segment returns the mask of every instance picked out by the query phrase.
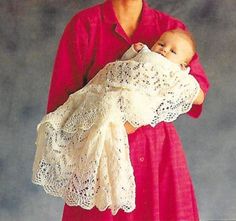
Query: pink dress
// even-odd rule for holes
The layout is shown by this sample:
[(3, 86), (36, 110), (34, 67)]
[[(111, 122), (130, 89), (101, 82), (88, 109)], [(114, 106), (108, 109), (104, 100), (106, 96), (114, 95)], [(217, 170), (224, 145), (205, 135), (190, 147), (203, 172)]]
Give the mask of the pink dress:
[[(129, 135), (130, 155), (131, 161), (134, 171), (136, 186), (136, 209), (130, 213), (126, 213), (121, 210), (113, 217), (111, 211), (107, 210), (102, 212), (95, 208), (91, 210), (86, 210), (79, 207), (73, 207), (65, 204), (62, 219), (64, 221), (170, 221), (186, 221), (199, 220), (197, 205), (192, 183), (186, 159), (181, 142), (173, 124), (171, 123), (160, 123), (154, 128), (147, 126), (139, 128), (135, 133)], [(131, 38), (127, 36), (118, 22), (112, 7), (111, 1), (106, 1), (105, 3), (91, 7), (76, 14), (67, 25), (61, 39), (56, 58), (51, 83), (48, 101), (47, 113), (51, 112), (66, 101), (69, 95), (79, 89), (99, 71), (106, 64), (117, 59), (135, 42), (142, 42), (146, 44), (150, 47), (164, 31), (178, 27), (185, 29), (183, 23), (176, 19), (149, 7), (144, 0), (142, 13), (140, 22), (135, 32)], [(209, 82), (198, 60), (198, 55), (196, 54), (190, 65), (193, 74), (206, 94), (209, 87)], [(192, 109), (187, 113), (192, 117), (198, 118), (202, 110), (202, 105), (193, 105)]]

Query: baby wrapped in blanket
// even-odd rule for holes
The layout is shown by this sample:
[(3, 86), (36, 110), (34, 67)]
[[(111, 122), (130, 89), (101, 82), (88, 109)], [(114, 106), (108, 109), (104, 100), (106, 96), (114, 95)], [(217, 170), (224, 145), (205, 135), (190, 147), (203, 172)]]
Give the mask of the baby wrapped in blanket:
[(181, 114), (188, 112), (194, 102), (198, 99), (202, 92), (198, 83), (193, 76), (189, 74), (190, 68), (186, 67), (195, 53), (189, 34), (179, 30), (173, 30), (164, 33), (150, 51), (146, 45), (140, 44), (133, 45), (123, 56), (121, 60), (109, 63), (102, 69), (97, 74), (87, 85), (69, 96), (68, 100), (54, 111), (45, 115), (37, 127), (36, 151), (33, 169), (32, 182), (43, 186), (46, 192), (52, 195), (62, 197), (69, 206), (80, 206), (88, 210), (95, 206), (100, 210), (111, 209), (114, 216), (119, 209), (129, 212), (135, 209), (135, 184), (132, 165), (129, 156), (129, 143), (125, 124), (132, 128), (136, 128), (146, 125), (154, 126), (162, 121), (168, 122), (173, 121)]

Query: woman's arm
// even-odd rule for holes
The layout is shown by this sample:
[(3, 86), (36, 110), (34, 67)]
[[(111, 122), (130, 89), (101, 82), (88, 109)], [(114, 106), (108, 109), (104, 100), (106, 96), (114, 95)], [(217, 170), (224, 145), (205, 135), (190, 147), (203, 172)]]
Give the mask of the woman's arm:
[(210, 85), (208, 78), (199, 60), (199, 57), (197, 53), (196, 53), (194, 57), (190, 63), (190, 67), (191, 69), (190, 74), (197, 80), (199, 84), (201, 89), (196, 101), (194, 103), (190, 111), (187, 113), (190, 117), (197, 118), (201, 115), (203, 107), (207, 92), (208, 92)]
[(54, 111), (54, 110), (65, 102), (71, 93), (77, 90), (83, 86), (83, 79), (85, 75), (87, 68), (89, 59), (87, 59), (88, 55), (88, 36), (89, 34), (86, 29), (84, 23), (80, 20), (79, 16), (74, 16), (71, 20), (67, 25), (60, 40), (60, 41), (55, 60), (53, 71), (51, 78), (50, 88), (49, 91), (47, 109), (47, 113)]

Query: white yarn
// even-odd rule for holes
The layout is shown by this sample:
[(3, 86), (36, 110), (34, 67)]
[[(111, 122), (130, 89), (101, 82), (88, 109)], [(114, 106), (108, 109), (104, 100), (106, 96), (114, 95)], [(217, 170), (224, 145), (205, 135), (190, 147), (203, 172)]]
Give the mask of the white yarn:
[(128, 121), (135, 127), (146, 125), (154, 126), (162, 121), (169, 122), (175, 120), (179, 115), (189, 111), (199, 91), (199, 84), (189, 73), (189, 69), (182, 71), (179, 67), (160, 55), (145, 49), (131, 60), (113, 62), (106, 65), (85, 87), (69, 96), (68, 100), (54, 111), (45, 115), (37, 127), (36, 153), (33, 168), (32, 182), (43, 186), (46, 192), (55, 196), (62, 197), (69, 206), (80, 206), (85, 209), (90, 209), (95, 206), (102, 211), (108, 208), (112, 210), (114, 216), (120, 208), (129, 213), (135, 209), (135, 184), (132, 165), (129, 156), (129, 147), (127, 135), (123, 123)]

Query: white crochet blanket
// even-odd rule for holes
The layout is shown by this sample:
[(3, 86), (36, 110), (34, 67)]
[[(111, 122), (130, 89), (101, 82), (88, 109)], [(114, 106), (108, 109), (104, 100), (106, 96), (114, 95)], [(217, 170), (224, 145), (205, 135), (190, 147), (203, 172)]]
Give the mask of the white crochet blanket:
[(118, 61), (107, 64), (85, 87), (69, 96), (68, 100), (54, 111), (45, 115), (37, 127), (36, 151), (33, 169), (32, 182), (43, 186), (46, 192), (55, 196), (62, 197), (68, 205), (74, 206), (78, 205), (85, 209), (90, 209), (95, 206), (101, 211), (110, 208), (114, 216), (120, 208), (129, 213), (135, 209), (135, 184), (132, 165), (129, 156), (129, 147), (127, 135), (124, 126), (124, 122), (128, 121), (135, 127), (146, 125), (154, 126), (161, 121), (169, 122), (175, 120), (179, 115), (187, 112), (190, 108), (199, 91), (199, 84), (189, 73), (189, 69), (182, 71), (179, 67), (157, 53), (151, 52), (146, 48), (130, 60)]

